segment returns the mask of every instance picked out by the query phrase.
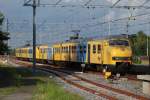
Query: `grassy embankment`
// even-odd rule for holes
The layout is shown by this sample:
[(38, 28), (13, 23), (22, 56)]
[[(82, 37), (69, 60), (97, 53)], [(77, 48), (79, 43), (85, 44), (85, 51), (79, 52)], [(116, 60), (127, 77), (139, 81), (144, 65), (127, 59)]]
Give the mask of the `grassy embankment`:
[(21, 92), (23, 92), (19, 90), (19, 89), (29, 87), (29, 86), (33, 88), (33, 91), (31, 95), (32, 96), (32, 100), (83, 100), (83, 98), (75, 94), (69, 92), (63, 89), (64, 88), (60, 86), (52, 79), (48, 78), (48, 75), (41, 72), (39, 72), (34, 76), (32, 76), (32, 72), (31, 69), (24, 68), (20, 68), (10, 67), (7, 65), (0, 65), (0, 98), (2, 98), (6, 96), (14, 93), (18, 91), (18, 89), (20, 93)]

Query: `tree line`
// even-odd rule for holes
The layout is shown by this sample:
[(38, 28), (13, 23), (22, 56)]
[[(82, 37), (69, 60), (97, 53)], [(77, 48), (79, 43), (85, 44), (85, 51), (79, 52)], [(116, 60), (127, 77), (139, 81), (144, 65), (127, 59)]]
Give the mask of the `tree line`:
[(4, 17), (2, 13), (0, 11), (0, 28), (1, 26), (0, 31), (0, 55), (5, 55), (3, 54), (9, 53), (9, 49), (7, 41), (8, 41), (9, 37), (9, 33), (7, 32), (3, 32), (2, 30), (2, 26), (4, 19)]
[(146, 56), (147, 54), (147, 37), (148, 39), (148, 44), (149, 56), (150, 54), (150, 45), (149, 47), (150, 43), (150, 36), (146, 35), (143, 31), (140, 31), (135, 34), (130, 36), (129, 39), (131, 44), (133, 55), (134, 56)]

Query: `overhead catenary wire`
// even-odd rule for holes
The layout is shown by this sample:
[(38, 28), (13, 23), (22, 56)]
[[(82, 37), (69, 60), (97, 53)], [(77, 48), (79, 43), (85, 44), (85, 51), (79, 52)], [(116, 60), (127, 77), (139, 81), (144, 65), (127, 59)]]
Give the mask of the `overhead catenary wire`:
[(84, 5), (86, 6), (91, 2), (94, 0), (88, 0)]
[[(130, 17), (122, 17), (124, 18), (120, 18), (112, 20), (102, 22), (98, 22), (98, 23), (92, 25), (82, 26), (83, 28), (86, 27), (84, 28), (89, 27), (87, 28), (94, 27), (95, 26), (104, 24), (110, 22), (114, 22), (122, 20), (126, 20)], [(146, 15), (149, 15), (150, 13), (144, 13), (142, 14), (135, 15), (132, 17), (138, 17)]]
[(121, 0), (117, 0), (112, 6), (112, 8), (116, 6)]
[(150, 2), (150, 0), (146, 0), (145, 2), (140, 5), (141, 6), (145, 5), (146, 3)]
[(60, 0), (56, 2), (55, 5), (57, 5), (63, 0)]
[[(112, 6), (110, 5), (96, 5), (98, 4), (94, 5), (89, 2), (90, 1), (92, 1), (92, 0), (88, 0), (88, 1), (89, 3), (85, 6), (85, 2), (84, 4), (72, 5), (66, 4), (66, 7), (79, 7), (88, 8), (86, 7), (97, 8), (95, 7), (100, 8), (109, 8)], [(113, 8), (113, 9), (116, 8), (123, 8), (124, 9), (125, 8), (126, 9), (130, 7), (133, 8), (142, 9), (140, 8), (149, 9), (150, 7), (146, 6), (121, 6), (117, 5), (120, 3), (118, 2)], [(88, 25), (83, 25), (85, 24), (83, 23), (80, 28), (82, 28), (84, 26), (86, 27), (87, 26), (87, 28), (89, 28), (97, 26), (102, 25), (109, 22), (105, 21), (104, 23), (102, 22), (95, 23), (91, 24), (93, 22), (89, 23), (88, 24)], [(60, 0), (50, 6), (55, 7), (65, 7), (65, 4), (60, 3), (62, 4), (59, 3), (63, 0)], [(117, 21), (117, 19), (113, 19), (113, 21), (109, 21), (113, 23), (114, 22), (119, 22), (120, 20)], [(60, 31), (58, 29), (55, 31)], [(127, 19), (123, 19), (121, 20), (125, 20)], [(61, 23), (57, 23), (55, 24), (59, 24)], [(46, 24), (47, 25), (42, 25), (44, 26), (48, 25)], [(30, 1), (32, 0), (28, 0)], [(49, 22), (48, 24), (50, 24)], [(79, 24), (81, 24), (80, 22)], [(54, 23), (53, 25), (55, 25)], [(46, 28), (48, 28), (47, 26)]]

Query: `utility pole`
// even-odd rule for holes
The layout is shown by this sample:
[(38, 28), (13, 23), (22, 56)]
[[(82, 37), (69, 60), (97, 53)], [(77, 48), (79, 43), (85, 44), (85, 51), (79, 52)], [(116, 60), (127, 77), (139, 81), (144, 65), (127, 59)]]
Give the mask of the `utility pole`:
[(129, 35), (129, 20), (127, 20), (126, 31), (127, 35)]
[(9, 29), (9, 22), (7, 17), (6, 24), (6, 30), (8, 33)]
[[(28, 4), (32, 1), (30, 0), (25, 0), (24, 2), (24, 6), (31, 6), (33, 9), (33, 76), (35, 74), (36, 66), (36, 24), (35, 20), (36, 14), (36, 8), (38, 5), (36, 4), (36, 0), (31, 0), (34, 2), (32, 4)], [(39, 4), (39, 1), (41, 0), (38, 0), (38, 4)]]
[[(147, 56), (149, 61), (149, 65), (150, 65), (150, 61), (149, 50), (149, 35), (147, 33)], [(149, 24), (149, 30), (150, 28), (150, 22)], [(149, 31), (150, 33), (150, 30)]]
[[(7, 17), (6, 24), (6, 32), (9, 33), (9, 22)], [(8, 59), (8, 53), (9, 55), (8, 51), (10, 50), (7, 50), (7, 61)], [(7, 48), (8, 46), (8, 42), (9, 38), (7, 41)]]

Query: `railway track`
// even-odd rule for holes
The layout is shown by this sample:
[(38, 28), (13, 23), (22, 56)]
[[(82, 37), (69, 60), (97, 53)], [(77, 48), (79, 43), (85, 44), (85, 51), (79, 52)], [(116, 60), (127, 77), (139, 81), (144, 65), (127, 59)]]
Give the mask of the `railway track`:
[[(52, 73), (59, 77), (66, 82), (79, 88), (88, 92), (107, 99), (111, 100), (115, 100), (122, 99), (120, 100), (124, 99), (122, 100), (129, 98), (127, 99), (143, 100), (149, 100), (149, 98), (139, 95), (135, 94), (134, 93), (119, 89), (114, 88), (110, 86), (99, 83), (94, 82), (92, 81), (79, 76), (71, 73), (71, 72), (65, 70), (53, 68), (50, 68), (50, 67), (46, 65), (42, 65), (43, 66), (45, 67), (43, 68), (42, 69), (40, 64), (39, 66), (38, 64), (38, 69), (44, 71)], [(17, 63), (22, 65), (22, 64), (29, 67), (33, 66), (29, 63), (23, 63), (17, 62)]]

